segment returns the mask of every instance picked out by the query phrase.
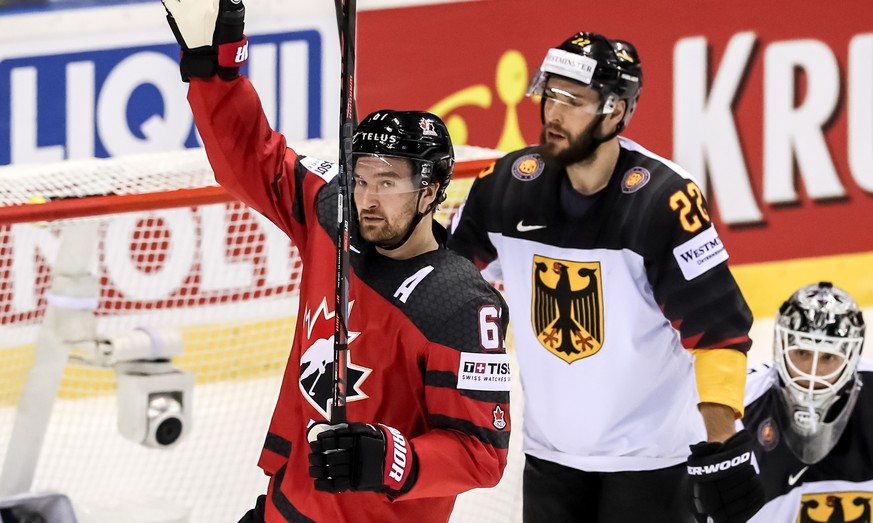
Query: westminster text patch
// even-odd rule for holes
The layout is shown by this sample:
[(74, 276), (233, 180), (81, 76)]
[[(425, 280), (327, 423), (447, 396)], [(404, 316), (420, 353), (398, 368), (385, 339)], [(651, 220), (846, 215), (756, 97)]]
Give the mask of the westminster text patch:
[(692, 280), (728, 259), (728, 254), (714, 227), (710, 227), (694, 237), (673, 249), (673, 253), (686, 280)]

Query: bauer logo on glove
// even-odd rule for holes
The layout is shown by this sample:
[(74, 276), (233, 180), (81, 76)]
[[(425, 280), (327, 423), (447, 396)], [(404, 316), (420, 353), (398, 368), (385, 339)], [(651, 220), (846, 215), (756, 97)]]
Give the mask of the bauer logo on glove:
[(411, 443), (398, 429), (379, 424), (350, 423), (331, 427), (323, 423), (312, 426), (309, 435), (311, 452), (309, 456), (309, 474), (314, 480), (316, 490), (334, 493), (340, 493), (347, 490), (384, 492), (393, 498), (409, 491), (417, 478), (417, 464)]

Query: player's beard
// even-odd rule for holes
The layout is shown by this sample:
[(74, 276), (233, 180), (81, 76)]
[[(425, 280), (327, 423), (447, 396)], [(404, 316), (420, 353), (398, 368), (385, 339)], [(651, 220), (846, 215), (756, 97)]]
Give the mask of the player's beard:
[[(594, 138), (594, 131), (600, 124), (603, 118), (595, 117), (590, 124), (577, 135), (572, 136), (556, 125), (546, 124), (541, 128), (540, 143), (540, 155), (546, 164), (554, 167), (565, 168), (571, 165), (589, 160), (602, 142)], [(546, 134), (549, 130), (564, 135), (567, 141), (567, 145), (561, 149), (555, 143), (547, 141)]]
[[(417, 204), (417, 198), (410, 198), (408, 203), (398, 215), (392, 218), (387, 217), (382, 211), (359, 211), (360, 234), (366, 241), (379, 246), (390, 246), (396, 244), (406, 233), (411, 224), (416, 212)], [(380, 219), (374, 222), (366, 219), (368, 217), (376, 217)]]

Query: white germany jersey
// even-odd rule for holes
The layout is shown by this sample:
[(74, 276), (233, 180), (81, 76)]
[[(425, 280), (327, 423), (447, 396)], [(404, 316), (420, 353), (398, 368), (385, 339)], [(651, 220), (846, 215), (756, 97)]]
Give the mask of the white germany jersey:
[(546, 167), (535, 147), (509, 154), (478, 177), (454, 223), (450, 246), (482, 267), (499, 265), (505, 287), (524, 394), (524, 452), (539, 458), (587, 471), (652, 470), (685, 462), (690, 446), (706, 436), (697, 407), (698, 399), (690, 348), (732, 348), (747, 351), (751, 315), (726, 265), (727, 253), (710, 221), (699, 187), (675, 165), (657, 157), (631, 141), (622, 138), (619, 162), (606, 188), (592, 199), (589, 210), (574, 215), (565, 211), (560, 200), (565, 171)]

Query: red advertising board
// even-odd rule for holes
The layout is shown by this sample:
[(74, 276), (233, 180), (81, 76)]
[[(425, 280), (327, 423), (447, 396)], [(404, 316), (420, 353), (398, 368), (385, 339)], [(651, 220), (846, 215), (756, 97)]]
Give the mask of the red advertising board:
[(522, 94), (547, 50), (580, 29), (634, 42), (644, 67), (644, 85), (638, 110), (626, 134), (655, 153), (678, 162), (706, 185), (709, 199), (734, 265), (873, 251), (873, 4), (866, 0), (844, 0), (828, 15), (820, 2), (779, 0), (772, 2), (679, 0), (667, 3), (633, 0), (617, 3), (595, 3), (567, 0), (523, 1), (483, 1), (363, 12), (360, 17), (358, 44), (359, 102), (362, 114), (380, 108), (428, 108), (446, 118), (457, 142), (509, 150), (539, 140), (539, 108)]

